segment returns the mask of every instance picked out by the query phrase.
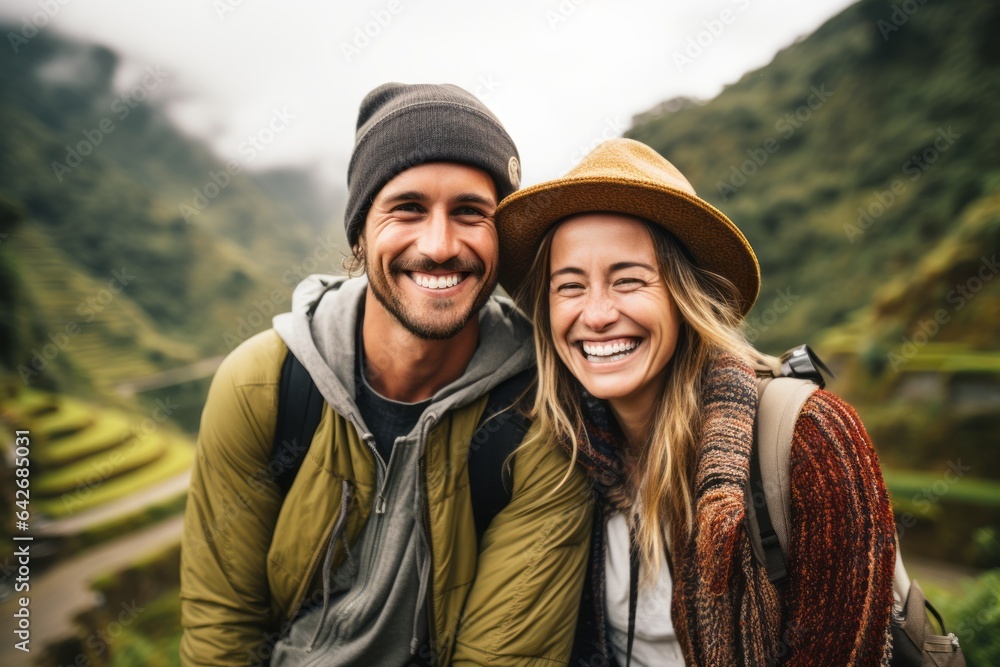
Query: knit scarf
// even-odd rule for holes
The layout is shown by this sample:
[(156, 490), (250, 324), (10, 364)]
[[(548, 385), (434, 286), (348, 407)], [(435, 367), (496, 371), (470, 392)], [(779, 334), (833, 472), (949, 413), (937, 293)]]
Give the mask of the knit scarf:
[[(777, 594), (767, 578), (766, 570), (755, 560), (748, 534), (744, 527), (745, 497), (757, 404), (757, 385), (754, 371), (733, 356), (720, 356), (708, 371), (703, 386), (700, 438), (697, 447), (694, 487), (695, 524), (691, 536), (671, 531), (671, 562), (674, 581), (672, 615), (675, 632), (684, 648), (686, 664), (716, 667), (775, 664), (779, 652), (780, 606)], [(578, 462), (585, 467), (606, 509), (631, 513), (633, 498), (628, 488), (619, 451), (624, 438), (607, 403), (585, 395), (582, 404), (587, 436), (579, 438)]]

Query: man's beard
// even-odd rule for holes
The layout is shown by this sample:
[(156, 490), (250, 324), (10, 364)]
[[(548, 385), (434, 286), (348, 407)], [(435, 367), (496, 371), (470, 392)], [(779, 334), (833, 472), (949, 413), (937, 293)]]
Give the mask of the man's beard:
[(390, 284), (380, 266), (375, 272), (369, 264), (368, 276), (369, 284), (376, 299), (404, 328), (418, 338), (429, 340), (447, 340), (457, 335), (478, 312), (489, 298), (497, 282), (495, 273), (484, 282), (485, 268), (481, 262), (460, 261), (454, 258), (441, 264), (426, 260), (393, 260), (389, 266), (389, 272), (398, 280), (412, 280), (406, 273), (413, 271), (428, 273), (435, 271), (443, 271), (469, 274), (463, 280), (478, 279), (481, 285), (469, 310), (453, 322), (443, 321), (434, 317), (435, 310), (447, 311), (454, 307), (454, 299), (442, 299), (429, 309), (426, 323), (419, 321), (419, 313), (414, 313), (395, 287)]

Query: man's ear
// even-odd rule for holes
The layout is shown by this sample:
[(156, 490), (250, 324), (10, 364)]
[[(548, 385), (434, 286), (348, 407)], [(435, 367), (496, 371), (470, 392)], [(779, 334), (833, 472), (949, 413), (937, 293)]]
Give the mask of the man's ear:
[(364, 250), (365, 240), (363, 231), (359, 236), (357, 241), (351, 250), (351, 256), (344, 258), (342, 264), (349, 277), (359, 276), (364, 274), (366, 270)]

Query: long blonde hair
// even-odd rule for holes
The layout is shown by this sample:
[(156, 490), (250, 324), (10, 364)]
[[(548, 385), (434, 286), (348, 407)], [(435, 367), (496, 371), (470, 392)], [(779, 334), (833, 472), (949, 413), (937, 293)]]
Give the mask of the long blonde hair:
[[(693, 480), (697, 442), (700, 436), (702, 386), (708, 368), (720, 354), (730, 353), (753, 367), (777, 370), (778, 361), (755, 350), (742, 332), (743, 318), (737, 289), (726, 277), (698, 268), (678, 240), (660, 226), (640, 218), (651, 235), (660, 273), (682, 317), (675, 351), (665, 370), (666, 382), (653, 418), (647, 445), (641, 451), (630, 490), (636, 495), (638, 516), (636, 535), (645, 581), (655, 581), (664, 558), (664, 535), (690, 536), (693, 525)], [(586, 434), (581, 404), (574, 390), (574, 379), (557, 354), (552, 340), (549, 313), (550, 253), (556, 224), (544, 235), (532, 267), (514, 297), (518, 304), (535, 322), (534, 340), (538, 369), (538, 390), (530, 413), (537, 426), (523, 446), (546, 446), (567, 441), (572, 444), (571, 466), (575, 464), (579, 448), (578, 433)]]

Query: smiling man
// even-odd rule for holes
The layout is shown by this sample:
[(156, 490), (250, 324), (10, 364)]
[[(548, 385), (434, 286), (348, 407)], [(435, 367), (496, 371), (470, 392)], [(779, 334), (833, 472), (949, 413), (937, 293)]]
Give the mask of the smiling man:
[[(498, 243), (494, 215), (500, 199), (518, 188), (517, 148), (498, 120), (474, 97), (456, 86), (384, 84), (362, 101), (348, 177), (347, 236), (363, 278), (309, 277), (295, 290), (292, 312), (275, 318), (274, 328), (247, 341), (227, 358), (214, 380), (203, 415), (182, 544), (182, 662), (186, 665), (273, 665), (567, 664), (572, 644), (584, 575), (591, 520), (588, 484), (558, 448), (523, 448), (503, 467), (524, 433), (509, 404), (527, 388), (534, 364), (530, 325), (507, 299), (492, 294), (497, 281)], [(278, 446), (290, 408), (278, 396), (288, 396), (297, 363), (324, 400), (315, 431)]]

